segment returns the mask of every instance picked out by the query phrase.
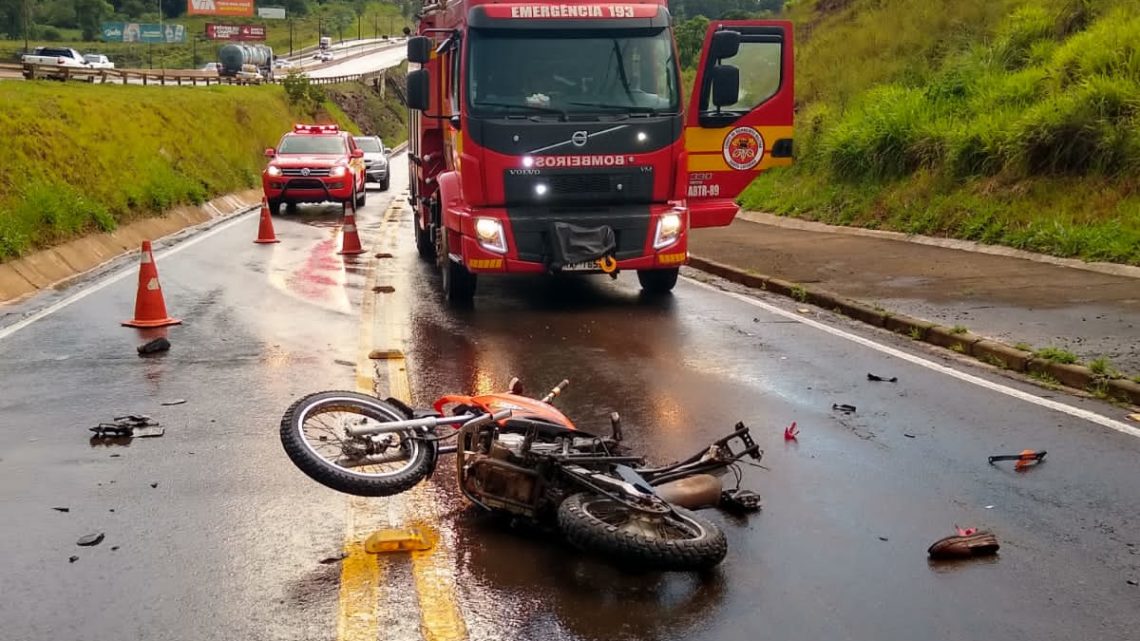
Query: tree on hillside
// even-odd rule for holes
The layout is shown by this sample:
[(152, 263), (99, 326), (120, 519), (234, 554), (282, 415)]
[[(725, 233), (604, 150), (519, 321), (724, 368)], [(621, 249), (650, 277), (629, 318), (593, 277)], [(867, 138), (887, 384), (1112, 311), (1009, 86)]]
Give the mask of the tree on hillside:
[(676, 26), (675, 33), (676, 41), (682, 67), (688, 69), (693, 68), (698, 62), (709, 22), (708, 18), (702, 15), (698, 15)]
[(113, 14), (113, 8), (110, 3), (105, 0), (74, 0), (78, 26), (82, 32), (82, 39), (86, 41), (94, 41), (101, 32), (101, 23)]

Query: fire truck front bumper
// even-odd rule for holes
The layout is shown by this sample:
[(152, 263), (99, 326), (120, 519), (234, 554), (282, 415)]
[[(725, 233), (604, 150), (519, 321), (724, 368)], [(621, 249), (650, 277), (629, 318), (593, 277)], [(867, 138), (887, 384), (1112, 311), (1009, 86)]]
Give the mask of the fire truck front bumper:
[[(601, 215), (594, 211), (581, 216), (568, 215), (563, 211), (556, 215), (519, 216), (502, 209), (477, 210), (463, 218), (461, 248), (464, 263), (471, 272), (507, 273), (613, 273), (624, 270), (642, 270), (676, 268), (688, 262), (687, 248), (689, 231), (688, 212), (682, 208), (665, 205), (649, 205)], [(560, 222), (567, 223), (583, 229), (595, 229), (606, 225), (612, 230), (615, 241), (613, 250), (602, 257), (570, 262), (558, 261), (555, 247), (554, 224)]]

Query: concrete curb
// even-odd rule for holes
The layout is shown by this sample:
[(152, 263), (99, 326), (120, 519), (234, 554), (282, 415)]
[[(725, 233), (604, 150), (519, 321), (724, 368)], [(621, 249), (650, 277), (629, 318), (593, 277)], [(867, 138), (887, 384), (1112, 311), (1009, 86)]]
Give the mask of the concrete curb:
[(1073, 389), (1103, 393), (1114, 398), (1140, 405), (1140, 385), (1128, 379), (1111, 378), (1097, 374), (1085, 366), (1073, 364), (1064, 364), (1037, 358), (1033, 354), (969, 332), (945, 327), (929, 321), (891, 312), (820, 289), (801, 285), (764, 275), (750, 273), (732, 266), (697, 256), (690, 256), (688, 266), (742, 285), (782, 295), (838, 313), (859, 321), (973, 357), (988, 364), (1021, 373), (1047, 376)]
[(216, 198), (201, 205), (177, 207), (160, 215), (142, 219), (108, 232), (89, 235), (0, 264), (0, 305), (14, 303), (47, 288), (57, 287), (90, 271), (95, 270), (129, 252), (136, 251), (143, 240), (157, 240), (197, 225), (215, 224), (259, 206), (261, 201), (261, 189), (253, 189)]

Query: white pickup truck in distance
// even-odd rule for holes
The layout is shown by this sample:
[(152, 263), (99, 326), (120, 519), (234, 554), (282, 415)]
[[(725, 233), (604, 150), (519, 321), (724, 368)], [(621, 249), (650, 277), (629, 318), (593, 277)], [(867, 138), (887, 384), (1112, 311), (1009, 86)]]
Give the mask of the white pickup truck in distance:
[(21, 61), (25, 64), (48, 65), (90, 68), (90, 63), (76, 50), (69, 48), (45, 47), (38, 47), (30, 54), (24, 55)]

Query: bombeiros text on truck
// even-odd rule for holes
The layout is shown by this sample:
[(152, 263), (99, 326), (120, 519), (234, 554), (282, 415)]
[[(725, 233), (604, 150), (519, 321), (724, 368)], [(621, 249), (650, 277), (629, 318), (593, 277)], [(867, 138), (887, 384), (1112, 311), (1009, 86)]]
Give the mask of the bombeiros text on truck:
[(729, 225), (738, 211), (734, 199), (760, 171), (792, 162), (793, 114), (793, 33), (787, 21), (715, 21), (710, 24), (686, 109), (670, 17), (664, 1), (616, 4), (592, 2), (492, 2), (488, 0), (445, 0), (424, 5), (415, 35), (408, 43), (410, 201), (416, 214), (415, 237), (420, 255), (439, 264), (444, 292), (450, 302), (471, 300), (479, 274), (636, 271), (643, 289), (664, 293), (674, 288), (680, 266), (687, 262), (690, 229)]

